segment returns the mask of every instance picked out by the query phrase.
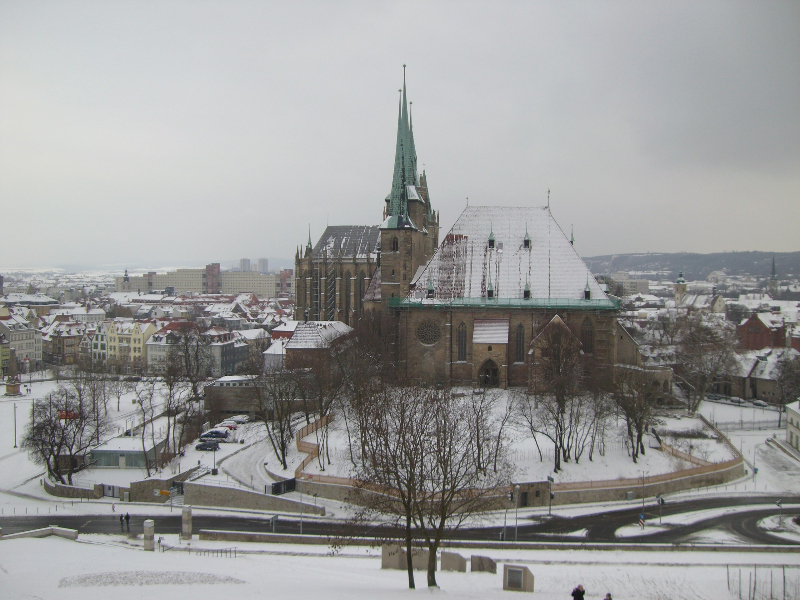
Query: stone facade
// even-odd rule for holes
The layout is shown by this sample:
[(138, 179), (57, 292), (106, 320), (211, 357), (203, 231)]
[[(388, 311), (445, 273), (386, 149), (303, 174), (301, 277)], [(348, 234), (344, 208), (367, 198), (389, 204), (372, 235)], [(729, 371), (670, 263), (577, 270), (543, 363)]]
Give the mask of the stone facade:
[[(505, 388), (529, 385), (531, 358), (529, 354), (531, 344), (545, 325), (558, 315), (584, 343), (584, 352), (594, 355), (598, 361), (609, 364), (619, 361), (634, 365), (639, 356), (635, 343), (626, 333), (618, 331), (615, 310), (554, 310), (519, 307), (505, 309), (487, 304), (486, 306), (469, 308), (440, 308), (421, 306), (398, 310), (398, 338), (404, 341), (400, 347), (400, 362), (408, 373), (418, 374), (421, 378), (446, 384), (482, 386), (486, 382), (481, 379), (494, 364), (498, 371), (498, 380), (494, 385)], [(501, 320), (507, 324), (507, 336), (502, 342), (474, 343), (475, 321)]]

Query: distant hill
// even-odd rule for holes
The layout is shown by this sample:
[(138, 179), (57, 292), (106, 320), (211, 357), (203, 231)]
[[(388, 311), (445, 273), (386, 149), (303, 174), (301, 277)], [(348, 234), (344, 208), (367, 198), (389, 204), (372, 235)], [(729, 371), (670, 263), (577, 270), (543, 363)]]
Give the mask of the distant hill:
[(800, 274), (800, 252), (778, 253), (751, 251), (703, 254), (693, 253), (667, 253), (621, 254), (587, 257), (583, 259), (594, 274), (608, 274), (620, 271), (664, 272), (674, 279), (682, 269), (687, 280), (705, 279), (712, 271), (723, 270), (729, 275), (751, 275), (757, 277), (770, 277), (773, 257), (775, 257), (778, 278), (797, 278)]

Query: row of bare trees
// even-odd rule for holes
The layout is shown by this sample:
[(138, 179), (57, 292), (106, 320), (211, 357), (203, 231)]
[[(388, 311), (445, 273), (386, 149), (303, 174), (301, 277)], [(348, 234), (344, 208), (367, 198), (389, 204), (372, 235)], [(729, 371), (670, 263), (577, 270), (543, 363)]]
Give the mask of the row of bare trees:
[[(202, 414), (199, 398), (205, 376), (206, 360), (203, 341), (197, 335), (178, 335), (169, 350), (163, 376), (158, 378), (125, 378), (108, 372), (102, 364), (78, 364), (58, 382), (58, 388), (41, 401), (33, 402), (31, 420), (23, 437), (23, 448), (27, 449), (33, 460), (47, 469), (48, 475), (62, 483), (72, 483), (74, 473), (85, 466), (85, 457), (92, 447), (99, 445), (115, 429), (109, 415), (109, 402), (116, 399), (116, 409), (120, 412), (122, 398), (130, 394), (140, 421), (139, 432), (148, 476), (174, 459), (198, 432)], [(161, 416), (165, 417), (166, 430), (161, 447), (153, 421)], [(152, 446), (152, 458), (147, 445)]]

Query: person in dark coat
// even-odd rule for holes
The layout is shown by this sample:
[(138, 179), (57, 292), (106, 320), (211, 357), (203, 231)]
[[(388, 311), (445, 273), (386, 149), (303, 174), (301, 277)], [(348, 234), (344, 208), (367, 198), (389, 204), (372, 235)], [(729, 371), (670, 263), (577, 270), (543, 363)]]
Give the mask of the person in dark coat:
[(609, 593), (607, 593), (604, 599), (605, 600), (613, 600), (611, 594)]
[(121, 513), (119, 517), (119, 518), (121, 530), (122, 532), (124, 529), (124, 517)]
[(585, 592), (584, 587), (580, 583), (572, 592), (572, 594), (573, 600), (584, 600)]
[(130, 531), (129, 526), (130, 519), (130, 515), (127, 513), (126, 512), (124, 519), (125, 517), (125, 520), (127, 531)]

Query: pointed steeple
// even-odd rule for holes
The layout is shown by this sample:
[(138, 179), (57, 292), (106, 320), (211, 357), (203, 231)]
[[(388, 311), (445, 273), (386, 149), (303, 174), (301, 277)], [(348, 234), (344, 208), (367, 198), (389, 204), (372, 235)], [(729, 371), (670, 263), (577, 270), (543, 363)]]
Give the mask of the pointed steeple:
[(574, 246), (574, 227), (575, 226), (571, 225), (571, 229), (570, 244)]
[(311, 255), (313, 248), (311, 238), (310, 229), (310, 225), (309, 223), (309, 228), (308, 239), (305, 251), (305, 256), (307, 257)]
[(405, 77), (405, 64), (404, 69), (404, 77), (403, 86), (400, 91), (400, 102), (398, 114), (398, 125), (396, 147), (396, 152), (391, 193), (388, 198), (389, 202), (388, 218), (384, 224), (384, 228), (400, 228), (411, 225), (408, 219), (408, 197), (407, 186), (418, 186), (417, 172), (416, 167), (417, 163), (412, 130), (409, 117)]
[(776, 265), (775, 256), (773, 253), (772, 262), (771, 279), (776, 280), (774, 279), (777, 279)]

